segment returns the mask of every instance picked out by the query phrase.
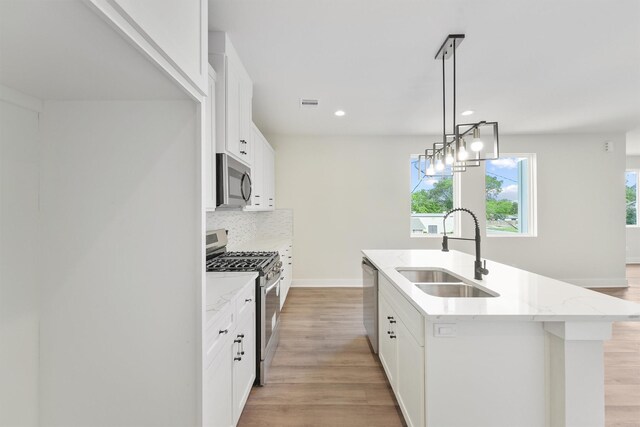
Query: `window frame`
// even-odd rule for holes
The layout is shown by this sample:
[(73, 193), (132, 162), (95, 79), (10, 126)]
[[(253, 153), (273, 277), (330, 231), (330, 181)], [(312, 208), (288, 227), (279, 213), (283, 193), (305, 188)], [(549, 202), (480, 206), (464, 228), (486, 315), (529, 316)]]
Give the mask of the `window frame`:
[[(412, 201), (411, 192), (409, 192), (408, 197), (409, 225), (409, 238), (425, 239), (442, 239), (443, 235), (417, 234), (412, 233), (411, 224), (412, 210), (411, 212)], [(458, 173), (453, 173), (453, 208), (458, 208), (461, 204), (461, 180)], [(454, 237), (460, 237), (461, 233), (461, 223), (458, 211), (457, 212), (453, 214), (454, 218), (454, 226), (453, 233), (446, 234), (449, 236)], [(419, 155), (417, 154), (411, 154), (409, 157), (409, 168), (413, 160), (417, 160)], [(409, 181), (411, 186), (411, 170), (409, 170)], [(435, 175), (436, 178), (440, 176), (444, 177), (449, 175)]]
[[(640, 195), (640, 168), (625, 168), (625, 193), (626, 191), (626, 173), (631, 172), (636, 173), (636, 224), (626, 224), (626, 217), (625, 220), (625, 227), (630, 228), (640, 228), (640, 222), (638, 216), (639, 215), (640, 201), (638, 196)], [(625, 203), (626, 201), (626, 192), (625, 194)], [(626, 209), (625, 211), (625, 218), (626, 216)]]
[[(538, 197), (537, 190), (537, 157), (536, 153), (500, 153), (499, 158), (526, 158), (528, 161), (527, 179), (529, 183), (528, 206), (527, 212), (528, 224), (526, 233), (490, 233), (487, 227), (486, 216), (486, 197), (483, 198), (485, 225), (484, 235), (488, 238), (529, 238), (538, 236), (537, 211), (537, 201)], [(486, 178), (486, 161), (484, 167), (484, 175)], [(484, 185), (486, 192), (486, 181)], [(521, 204), (519, 199), (519, 206)]]

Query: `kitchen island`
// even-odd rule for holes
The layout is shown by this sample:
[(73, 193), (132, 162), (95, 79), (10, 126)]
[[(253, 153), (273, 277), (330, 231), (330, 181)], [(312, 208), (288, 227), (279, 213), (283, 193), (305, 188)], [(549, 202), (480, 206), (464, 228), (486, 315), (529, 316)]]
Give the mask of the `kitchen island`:
[[(604, 378), (603, 341), (610, 338), (612, 321), (640, 321), (640, 305), (635, 304), (489, 260), (487, 267), (490, 273), (481, 280), (473, 280), (474, 260), (472, 256), (456, 251), (446, 253), (436, 250), (364, 250), (363, 254), (379, 270), (378, 325), (379, 357), (408, 424), (414, 426), (604, 426)], [(460, 287), (473, 288), (477, 297), (443, 297), (433, 290), (456, 288), (456, 283), (419, 283), (429, 275), (416, 275), (415, 270), (438, 270), (430, 282), (460, 281)]]

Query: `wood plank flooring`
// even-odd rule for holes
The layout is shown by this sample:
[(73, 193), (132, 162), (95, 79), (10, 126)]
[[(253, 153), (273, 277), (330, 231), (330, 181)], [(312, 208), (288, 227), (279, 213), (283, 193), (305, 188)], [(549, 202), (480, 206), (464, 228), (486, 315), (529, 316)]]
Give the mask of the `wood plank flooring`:
[[(260, 426), (380, 426), (389, 427), (405, 425), (396, 402), (377, 357), (371, 353), (362, 324), (361, 290), (352, 288), (292, 288), (281, 317), (281, 341), (267, 379), (268, 387), (254, 387), (239, 422), (239, 427)], [(614, 324), (613, 338), (605, 344), (605, 375), (606, 427), (640, 427), (640, 322), (622, 322)], [(599, 289), (604, 293), (640, 303), (640, 265), (627, 267), (630, 289)]]
[[(640, 322), (616, 322), (613, 327), (613, 338), (605, 343), (605, 395), (606, 427), (640, 427)], [(618, 289), (597, 289), (601, 292), (624, 299), (640, 303), (640, 265), (627, 265), (627, 277), (630, 287)]]
[(373, 426), (389, 427), (405, 425), (396, 402), (377, 357), (371, 352), (362, 323), (362, 290), (352, 288), (291, 288), (281, 318), (281, 339), (271, 370), (268, 374), (266, 387), (254, 387), (239, 422), (239, 426)]

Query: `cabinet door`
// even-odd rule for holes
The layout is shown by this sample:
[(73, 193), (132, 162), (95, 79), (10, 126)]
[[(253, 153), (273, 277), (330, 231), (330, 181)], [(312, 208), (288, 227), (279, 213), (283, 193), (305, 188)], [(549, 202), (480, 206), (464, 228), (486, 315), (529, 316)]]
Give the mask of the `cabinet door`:
[(241, 80), (240, 71), (231, 59), (226, 60), (226, 71), (225, 75), (226, 81), (226, 151), (240, 159), (242, 158), (241, 152), (240, 133), (239, 135), (240, 123), (240, 90)]
[(239, 134), (241, 159), (249, 165), (253, 165), (253, 158), (252, 135), (253, 131), (252, 110), (253, 84), (245, 70), (243, 68), (240, 75), (239, 90)]
[(424, 372), (424, 347), (420, 346), (401, 320), (396, 323), (397, 341), (397, 358), (396, 397), (409, 427), (419, 427), (424, 426), (425, 409), (424, 386), (425, 377)]
[(233, 414), (234, 424), (237, 424), (252, 387), (255, 379), (256, 359), (256, 350), (255, 346), (256, 342), (255, 329), (255, 307), (244, 314), (235, 333), (232, 357), (233, 355)]
[(264, 165), (265, 172), (265, 184), (266, 190), (264, 191), (267, 199), (267, 207), (270, 211), (275, 209), (275, 154), (269, 145), (268, 147), (265, 147), (265, 167)]
[(205, 209), (210, 211), (215, 210), (216, 204), (216, 187), (215, 183), (216, 177), (216, 138), (215, 117), (216, 113), (215, 106), (215, 88), (216, 82), (214, 77), (215, 73), (210, 73), (208, 79), (208, 96), (205, 103), (206, 113), (206, 119), (204, 145), (204, 172), (205, 180), (204, 187), (205, 195), (204, 199)]
[(257, 128), (253, 128), (251, 137), (253, 150), (253, 163), (251, 168), (252, 190), (252, 210), (265, 210), (265, 204), (267, 200), (265, 196), (265, 185), (264, 176), (265, 178), (264, 161), (263, 157), (265, 153), (262, 137)]
[(205, 371), (204, 386), (203, 411), (203, 425), (207, 427), (229, 427), (234, 425), (233, 413), (232, 374), (232, 360), (231, 345), (228, 343), (228, 347), (222, 350)]
[(378, 293), (378, 339), (379, 347), (378, 354), (390, 384), (397, 393), (397, 345), (398, 341), (397, 336), (397, 326), (398, 322), (397, 315), (381, 293)]

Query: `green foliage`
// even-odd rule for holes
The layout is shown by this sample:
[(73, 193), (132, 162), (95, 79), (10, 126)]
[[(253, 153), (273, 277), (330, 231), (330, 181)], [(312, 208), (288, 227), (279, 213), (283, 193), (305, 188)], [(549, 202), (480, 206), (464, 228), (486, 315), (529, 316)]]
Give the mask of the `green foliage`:
[(491, 200), (487, 199), (486, 204), (486, 209), (487, 219), (496, 221), (499, 220), (504, 220), (508, 218), (508, 217), (517, 216), (518, 212), (518, 203), (507, 200)]
[(636, 199), (637, 195), (637, 189), (635, 185), (631, 186), (626, 186), (626, 225), (636, 225), (637, 223)]
[(450, 177), (446, 177), (435, 183), (432, 189), (428, 190), (423, 189), (413, 193), (412, 196), (412, 212), (417, 213), (444, 213), (453, 208), (453, 179)]
[(503, 181), (491, 176), (486, 175), (486, 186), (485, 184), (486, 192), (486, 197), (487, 201), (492, 200), (497, 200), (498, 196), (502, 191), (502, 187)]

